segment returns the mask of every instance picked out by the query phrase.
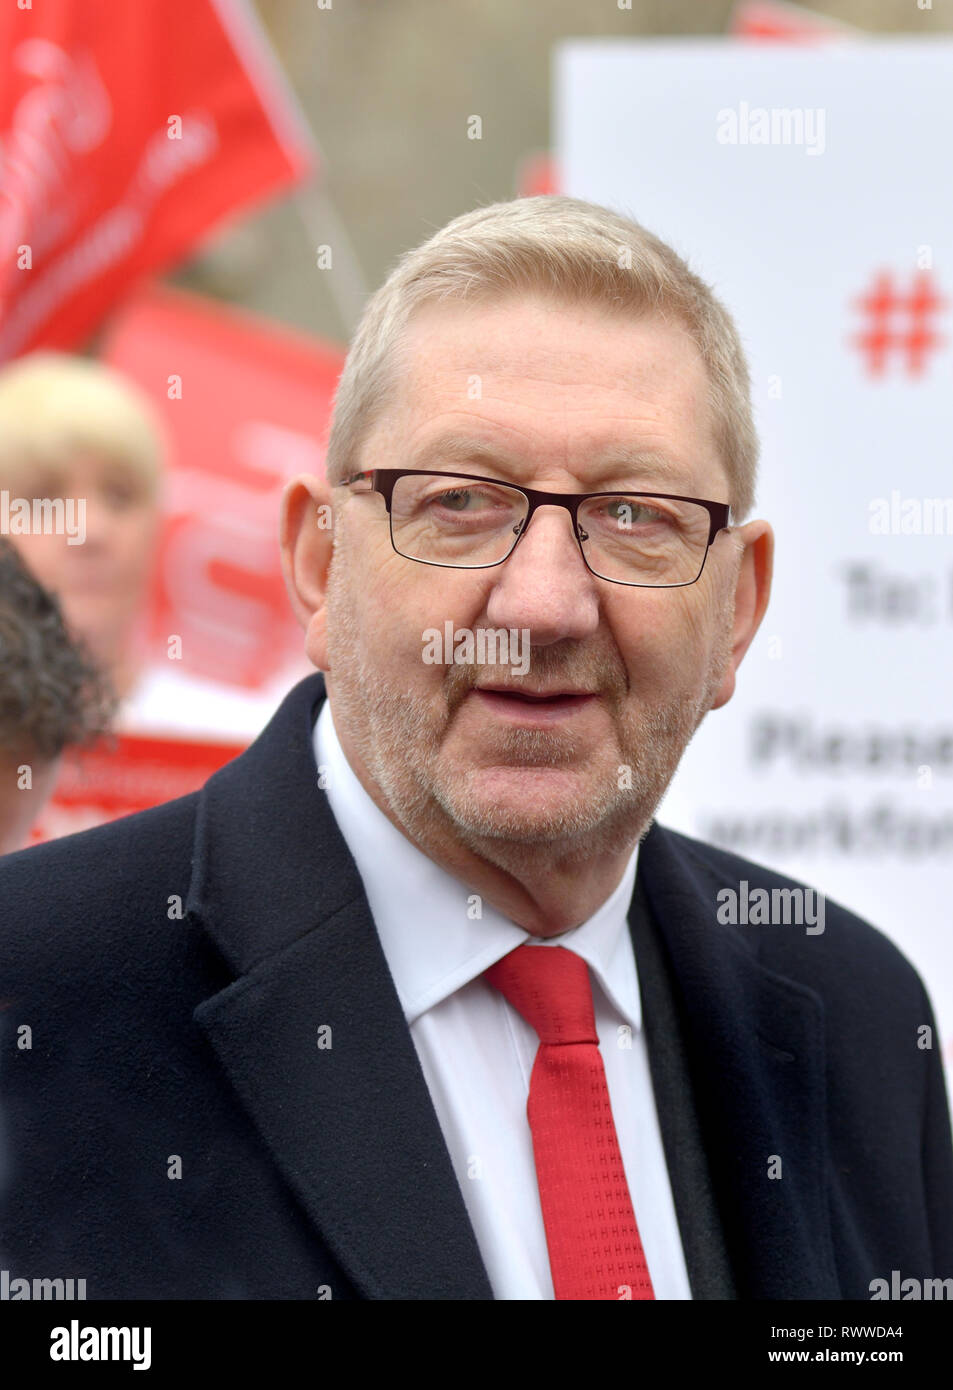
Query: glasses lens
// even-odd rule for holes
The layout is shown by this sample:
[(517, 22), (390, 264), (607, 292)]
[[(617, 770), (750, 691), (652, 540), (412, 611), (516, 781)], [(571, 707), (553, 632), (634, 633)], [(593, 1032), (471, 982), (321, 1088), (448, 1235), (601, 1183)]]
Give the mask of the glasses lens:
[(434, 473), (402, 476), (396, 481), (391, 500), (391, 532), (395, 549), (405, 557), (436, 564), (460, 567), (474, 567), (496, 564), (506, 557), (515, 544), (519, 528), (526, 516), (527, 502), (521, 493), (505, 485), (477, 482), (465, 477)]
[(591, 569), (602, 577), (619, 582), (649, 586), (667, 586), (693, 583), (700, 574), (708, 547), (710, 517), (707, 508), (695, 503), (627, 495), (591, 499), (580, 506), (578, 517), (582, 548)]

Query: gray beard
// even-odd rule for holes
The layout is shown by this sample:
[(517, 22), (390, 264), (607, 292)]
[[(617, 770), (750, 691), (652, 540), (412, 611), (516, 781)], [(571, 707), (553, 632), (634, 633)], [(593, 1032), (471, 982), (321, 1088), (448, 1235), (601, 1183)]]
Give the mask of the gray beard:
[[(432, 704), (387, 682), (347, 637), (354, 628), (331, 611), (329, 591), (328, 641), (335, 722), (345, 728), (403, 832), (426, 853), (450, 839), (485, 861), (519, 877), (527, 868), (555, 864), (564, 867), (628, 851), (647, 833), (654, 814), (698, 725), (710, 708), (730, 652), (730, 627), (726, 626), (702, 691), (681, 692), (658, 708), (620, 711), (627, 684), (617, 657), (595, 662), (587, 655), (583, 674), (579, 659), (558, 644), (530, 649), (530, 669), (541, 684), (574, 684), (572, 666), (585, 684), (610, 692), (604, 698), (615, 701), (620, 752), (598, 793), (584, 805), (571, 801), (544, 814), (529, 801), (521, 807), (494, 804), (473, 788), (471, 774), (448, 779), (437, 760), (441, 743), (462, 700), (484, 673), (477, 667), (447, 666), (445, 712), (435, 713)], [(511, 766), (570, 767), (578, 762), (577, 740), (563, 730), (502, 728), (494, 745), (495, 762)], [(630, 786), (619, 787), (618, 764), (628, 767)]]

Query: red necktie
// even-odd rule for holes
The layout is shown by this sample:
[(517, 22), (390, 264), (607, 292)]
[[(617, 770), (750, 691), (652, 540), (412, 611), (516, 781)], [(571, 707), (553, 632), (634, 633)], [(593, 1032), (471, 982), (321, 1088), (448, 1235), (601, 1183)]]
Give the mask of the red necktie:
[(521, 945), (486, 971), (485, 976), (534, 1029), (541, 1039), (531, 1075), (527, 1112), (532, 1135), (538, 1185), (556, 1300), (655, 1299), (625, 1176), (595, 1024), (588, 965), (582, 958), (564, 947)]

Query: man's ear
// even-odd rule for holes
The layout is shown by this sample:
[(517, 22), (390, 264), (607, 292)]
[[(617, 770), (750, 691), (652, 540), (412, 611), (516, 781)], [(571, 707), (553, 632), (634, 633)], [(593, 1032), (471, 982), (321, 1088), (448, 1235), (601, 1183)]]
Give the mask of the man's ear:
[(327, 482), (312, 475), (298, 475), (287, 484), (282, 495), (280, 518), (280, 543), (283, 575), (292, 608), (306, 635), (305, 645), (309, 658), (319, 669), (327, 671), (326, 619), (326, 589), (333, 546), (331, 488)]
[(773, 569), (774, 535), (767, 521), (752, 521), (734, 533), (735, 544), (740, 542), (744, 547), (736, 581), (734, 622), (730, 661), (720, 684), (711, 708), (716, 709), (727, 703), (734, 693), (736, 672), (761, 623), (769, 601)]

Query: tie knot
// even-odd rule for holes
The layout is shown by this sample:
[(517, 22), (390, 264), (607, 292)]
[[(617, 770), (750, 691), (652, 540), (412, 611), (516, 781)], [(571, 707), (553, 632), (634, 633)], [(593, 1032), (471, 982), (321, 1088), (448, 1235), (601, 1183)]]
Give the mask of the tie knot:
[(518, 947), (488, 969), (484, 977), (496, 988), (533, 1028), (543, 1044), (599, 1043), (595, 1028), (592, 995), (587, 964), (580, 956), (564, 947), (533, 946), (527, 944)]

